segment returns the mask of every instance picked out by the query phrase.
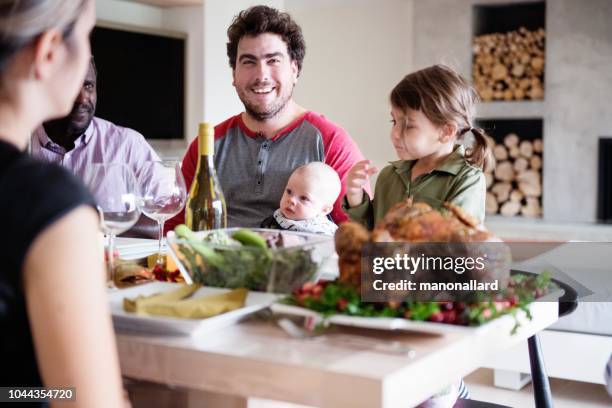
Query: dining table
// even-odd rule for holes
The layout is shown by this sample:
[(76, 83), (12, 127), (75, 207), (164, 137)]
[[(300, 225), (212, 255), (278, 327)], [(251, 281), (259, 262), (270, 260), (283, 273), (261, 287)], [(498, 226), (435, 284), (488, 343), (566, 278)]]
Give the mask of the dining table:
[(448, 327), (435, 333), (399, 330), (376, 330), (354, 327), (336, 327), (333, 335), (368, 337), (371, 344), (397, 342), (410, 348), (412, 353), (399, 354), (375, 347), (356, 347), (351, 342), (335, 341), (315, 341), (316, 337), (298, 338), (290, 335), (277, 324), (277, 319), (268, 313), (256, 313), (235, 324), (193, 336), (143, 333), (120, 330), (116, 334), (121, 370), (124, 377), (178, 388), (198, 394), (198, 406), (217, 407), (247, 407), (249, 398), (283, 401), (312, 407), (408, 407), (416, 405), (480, 367), (487, 358), (499, 353), (536, 334), (556, 321), (559, 307), (557, 302), (535, 302), (529, 305), (531, 320), (519, 312), (520, 327), (513, 333), (516, 321), (512, 315), (505, 315), (478, 329), (443, 325)]

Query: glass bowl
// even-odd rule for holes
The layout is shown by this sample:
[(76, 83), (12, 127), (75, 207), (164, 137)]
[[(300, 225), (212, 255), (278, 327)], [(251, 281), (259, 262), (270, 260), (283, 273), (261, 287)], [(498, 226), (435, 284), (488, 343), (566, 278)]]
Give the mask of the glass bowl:
[[(333, 237), (307, 233), (282, 230), (255, 228), (247, 229), (263, 236), (271, 247), (264, 248), (227, 242), (223, 235), (230, 236), (242, 228), (227, 228), (194, 233), (202, 241), (194, 242), (180, 238), (171, 230), (167, 235), (167, 241), (172, 255), (187, 284), (200, 283), (207, 286), (231, 288), (245, 287), (257, 291), (287, 294), (307, 281), (316, 281), (322, 272), (337, 268)], [(280, 238), (282, 246), (275, 247)]]

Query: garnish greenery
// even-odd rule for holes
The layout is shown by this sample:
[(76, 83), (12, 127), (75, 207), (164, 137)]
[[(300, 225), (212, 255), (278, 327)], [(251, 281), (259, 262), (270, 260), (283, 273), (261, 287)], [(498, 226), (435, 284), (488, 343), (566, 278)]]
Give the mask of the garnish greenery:
[(358, 289), (336, 281), (332, 282), (305, 283), (302, 287), (283, 300), (283, 303), (307, 308), (320, 313), (324, 318), (337, 314), (365, 317), (381, 317), (404, 318), (417, 321), (426, 321), (469, 326), (478, 326), (503, 315), (509, 314), (515, 317), (515, 325), (512, 330), (513, 335), (520, 326), (517, 312), (523, 310), (528, 320), (532, 319), (528, 306), (531, 302), (555, 289), (556, 285), (552, 283), (550, 273), (546, 271), (539, 275), (530, 275), (518, 273), (511, 276), (509, 285), (505, 290), (495, 294), (482, 293), (476, 302), (429, 302), (415, 301), (376, 303), (362, 303)]

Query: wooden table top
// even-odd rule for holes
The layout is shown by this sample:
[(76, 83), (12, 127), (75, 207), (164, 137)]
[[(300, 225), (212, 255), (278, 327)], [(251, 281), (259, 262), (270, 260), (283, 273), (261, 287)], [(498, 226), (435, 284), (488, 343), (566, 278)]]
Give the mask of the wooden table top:
[(329, 407), (404, 407), (416, 405), (446, 386), (478, 368), (487, 357), (510, 347), (545, 328), (557, 320), (558, 303), (537, 302), (530, 306), (534, 320), (523, 319), (518, 334), (510, 335), (515, 320), (509, 315), (498, 319), (486, 331), (449, 331), (440, 335), (393, 331), (377, 331), (361, 329), (342, 329), (345, 331), (382, 339), (400, 341), (416, 350), (415, 358), (379, 352), (371, 349), (357, 349), (339, 344), (292, 338), (271, 322), (253, 318), (239, 324), (196, 337), (166, 336), (118, 332), (117, 337), (122, 373), (128, 377), (210, 392), (285, 401), (312, 406)]

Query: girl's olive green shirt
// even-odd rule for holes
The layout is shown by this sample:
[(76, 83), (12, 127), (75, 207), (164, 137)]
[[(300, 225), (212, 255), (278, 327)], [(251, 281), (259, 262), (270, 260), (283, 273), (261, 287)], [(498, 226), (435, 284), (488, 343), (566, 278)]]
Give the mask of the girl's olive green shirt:
[(429, 173), (418, 176), (415, 180), (411, 182), (411, 170), (416, 160), (401, 160), (392, 162), (381, 171), (376, 184), (373, 201), (364, 191), (364, 201), (358, 206), (350, 208), (347, 200), (344, 196), (343, 207), (350, 219), (362, 224), (369, 229), (373, 228), (384, 216), (393, 205), (410, 197), (416, 202), (424, 202), (436, 209), (442, 208), (444, 202), (450, 202), (459, 206), (482, 223), (485, 216), (486, 182), (484, 175), (481, 169), (467, 162), (465, 155), (465, 148), (459, 144), (450, 155), (437, 167)]

